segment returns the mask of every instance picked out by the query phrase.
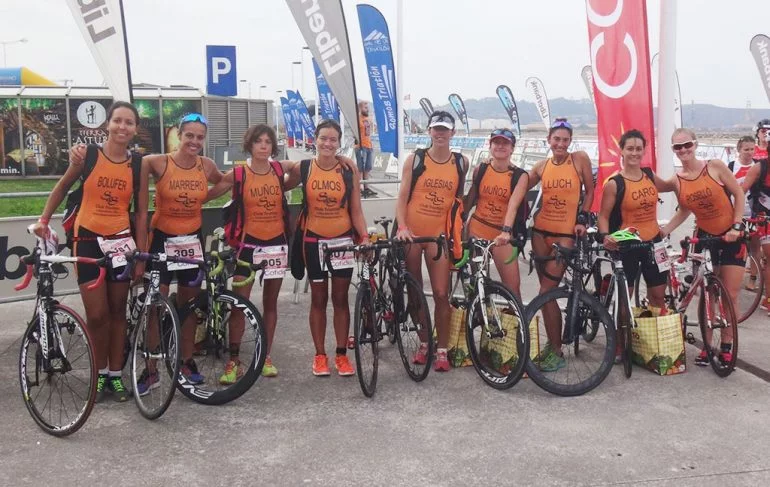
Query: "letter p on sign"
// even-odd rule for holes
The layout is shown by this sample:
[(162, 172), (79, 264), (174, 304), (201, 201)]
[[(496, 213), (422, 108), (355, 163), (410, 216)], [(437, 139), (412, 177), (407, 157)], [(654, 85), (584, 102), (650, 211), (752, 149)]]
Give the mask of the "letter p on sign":
[(208, 45), (206, 49), (207, 81), (207, 93), (212, 95), (227, 96), (233, 96), (237, 95), (237, 86), (236, 53), (235, 46), (214, 46)]

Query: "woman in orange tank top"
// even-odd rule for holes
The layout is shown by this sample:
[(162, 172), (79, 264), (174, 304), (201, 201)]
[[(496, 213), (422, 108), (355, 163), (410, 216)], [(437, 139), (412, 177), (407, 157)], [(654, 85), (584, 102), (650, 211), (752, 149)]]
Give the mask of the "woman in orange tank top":
[[(107, 251), (135, 246), (129, 230), (129, 208), (133, 194), (132, 156), (128, 147), (136, 133), (139, 117), (135, 106), (125, 102), (114, 102), (107, 111), (107, 138), (98, 151), (98, 158), (83, 187), (83, 197), (74, 228), (75, 241), (72, 255), (99, 258)], [(101, 401), (106, 392), (111, 392), (115, 400), (120, 402), (128, 400), (128, 392), (121, 380), (126, 323), (126, 305), (129, 282), (115, 279), (124, 269), (119, 267), (109, 271), (106, 284), (93, 290), (87, 288), (99, 276), (97, 267), (78, 264), (76, 268), (79, 287), (94, 348), (96, 364), (99, 371), (96, 400)], [(85, 167), (86, 145), (72, 147), (71, 156), (72, 163), (53, 189), (34, 231), (41, 237), (49, 232), (48, 224), (52, 214), (64, 199), (73, 183), (82, 176)]]
[[(576, 236), (581, 238), (585, 233), (588, 216), (593, 198), (593, 180), (590, 159), (584, 151), (570, 153), (568, 149), (572, 141), (572, 126), (564, 119), (557, 118), (549, 130), (548, 141), (552, 156), (535, 164), (529, 174), (530, 178), (529, 183), (530, 188), (541, 182), (541, 208), (534, 218), (534, 226), (532, 230), (532, 248), (535, 255), (542, 258), (553, 254), (552, 244), (557, 243), (566, 247), (572, 247)], [(561, 313), (555, 301), (544, 306), (543, 313), (548, 340), (544, 355), (538, 364), (543, 371), (552, 372), (564, 367), (566, 363), (561, 348)], [(553, 259), (537, 266), (541, 294), (555, 288), (561, 280), (565, 269), (564, 265)], [(582, 205), (579, 203), (582, 196)]]
[[(353, 268), (345, 266), (344, 262), (337, 261), (340, 267), (326, 270), (319, 251), (324, 243), (342, 245), (369, 241), (361, 205), (361, 194), (358, 172), (353, 172), (350, 183), (353, 187), (347, 188), (343, 174), (352, 164), (349, 158), (344, 167), (336, 154), (340, 147), (342, 132), (338, 123), (333, 120), (323, 120), (316, 128), (317, 158), (310, 161), (305, 190), (306, 199), (302, 243), (303, 262), (311, 288), (311, 305), (309, 321), (315, 351), (312, 372), (315, 376), (328, 376), (330, 372), (325, 348), (326, 314), (329, 291), (329, 273), (331, 277), (331, 291), (334, 331), (336, 342), (335, 366), (340, 376), (354, 376), (355, 371), (346, 355), (350, 320), (348, 294)], [(288, 186), (292, 187), (300, 183), (302, 171), (301, 165), (296, 165), (289, 173)]]
[[(209, 183), (216, 184), (221, 180), (222, 174), (211, 159), (199, 156), (205, 142), (208, 122), (203, 115), (193, 113), (182, 117), (179, 124), (180, 142), (179, 148), (170, 154), (149, 155), (143, 158), (137, 222), (137, 247), (144, 252), (165, 253), (167, 244), (185, 245), (201, 258), (203, 254), (201, 228), (203, 203), (207, 196)], [(196, 279), (199, 270), (195, 268), (169, 272), (165, 263), (155, 263), (161, 275), (160, 292), (167, 297), (173, 272), (177, 279), (177, 303), (185, 303), (200, 293), (200, 288), (186, 285)], [(180, 355), (184, 362), (180, 370), (193, 385), (203, 383), (206, 379), (197, 371), (197, 366), (192, 358), (195, 332), (195, 317), (193, 312), (182, 322)], [(151, 175), (155, 182), (155, 210), (151, 225), (151, 238), (148, 239), (147, 212), (149, 200), (149, 181)], [(138, 271), (143, 272), (145, 263), (137, 262)], [(152, 381), (154, 371), (149, 371), (146, 380)]]
[[(437, 237), (445, 232), (447, 216), (456, 195), (457, 185), (461, 183), (460, 176), (464, 180), (468, 165), (467, 159), (463, 156), (463, 175), (459, 176), (454, 154), (450, 151), (450, 141), (454, 134), (454, 117), (445, 111), (435, 111), (429, 119), (429, 133), (432, 143), (430, 148), (425, 152), (424, 161), (425, 170), (418, 178), (411, 195), (414, 155), (410, 155), (404, 163), (397, 205), (398, 239), (409, 240), (414, 237)], [(437, 262), (433, 260), (438, 251), (435, 243), (411, 244), (407, 248), (406, 260), (407, 270), (421, 284), (423, 253), (431, 284), (435, 306), (434, 319), (438, 343), (434, 365), (435, 371), (448, 371), (450, 367), (447, 356), (450, 310), (449, 299), (450, 264), (445, 251)], [(421, 344), (414, 358), (414, 363), (424, 365), (428, 360), (428, 337), (420, 337)]]
[[(674, 179), (679, 202), (679, 209), (662, 231), (667, 236), (692, 214), (695, 214), (697, 232), (699, 236), (723, 236), (723, 241), (710, 247), (715, 271), (727, 289), (733, 303), (735, 302), (745, 269), (745, 244), (739, 239), (743, 232), (742, 218), (745, 202), (745, 195), (732, 172), (721, 160), (700, 160), (696, 158), (697, 138), (694, 132), (685, 128), (678, 128), (672, 135), (672, 148), (682, 164), (682, 169)], [(732, 361), (732, 328), (726, 328), (721, 338), (721, 349), (720, 358), (727, 362)], [(706, 350), (702, 350), (696, 361), (696, 365), (709, 366)], [(700, 246), (696, 246), (697, 252)]]
[[(262, 289), (262, 314), (267, 334), (267, 347), (268, 355), (261, 375), (274, 378), (278, 372), (270, 357), (277, 321), (277, 302), (283, 279), (283, 274), (288, 267), (288, 230), (285, 225), (284, 192), (296, 186), (297, 180), (290, 186), (286, 180), (288, 175), (299, 163), (294, 161), (270, 161), (277, 154), (278, 146), (274, 130), (269, 125), (259, 124), (248, 129), (244, 135), (243, 151), (251, 155), (246, 164), (242, 203), (244, 208), (245, 222), (239, 257), (243, 261), (261, 263), (261, 256), (274, 256), (268, 260), (276, 262), (275, 268), (266, 273)], [(219, 378), (220, 383), (226, 385), (234, 383), (239, 374), (240, 361), (238, 357), (240, 344), (244, 328), (243, 314), (239, 313), (230, 320), (230, 356), (223, 375)], [(215, 199), (230, 191), (235, 181), (234, 170), (225, 174), (220, 182), (209, 190), (207, 201)], [(232, 288), (234, 292), (250, 300), (253, 283), (245, 286)], [(242, 281), (248, 277), (248, 270), (238, 266), (233, 280)], [(356, 164), (348, 158), (337, 156), (352, 171)], [(280, 179), (273, 164), (279, 164)]]
[[(513, 229), (520, 205), (524, 204), (529, 180), (527, 173), (511, 165), (511, 158), (516, 142), (514, 134), (509, 129), (496, 129), (490, 136), (490, 160), (481, 164), (487, 164), (483, 176), (479, 182), (480, 165), (474, 169), (472, 183), (464, 210), (469, 212), (475, 205), (475, 211), (469, 220), (468, 229), (469, 234), (474, 237), (497, 242), (492, 252), (502, 283), (521, 299), (519, 266), (516, 260), (505, 264), (515, 250), (512, 244)], [(511, 192), (511, 185), (516, 170), (522, 172)]]

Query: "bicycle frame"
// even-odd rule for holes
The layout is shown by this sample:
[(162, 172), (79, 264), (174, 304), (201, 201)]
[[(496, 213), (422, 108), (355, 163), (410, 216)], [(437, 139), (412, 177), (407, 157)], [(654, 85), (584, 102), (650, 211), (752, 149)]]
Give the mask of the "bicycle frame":
[[(492, 254), (491, 250), (496, 243), (480, 239), (470, 238), (464, 246), (470, 247), (471, 258), (467, 264), (471, 269), (470, 275), (466, 271), (466, 266), (462, 266), (459, 270), (458, 281), (452, 291), (453, 296), (458, 283), (461, 287), (466, 305), (470, 310), (476, 301), (487, 303), (485, 284), (489, 279), (489, 268)], [(484, 332), (488, 338), (501, 338), (505, 337), (505, 331), (501, 326), (502, 322), (499, 317), (495, 321), (494, 327), (490, 327), (490, 322), (486, 306), (480, 306), (484, 327)], [(466, 284), (466, 279), (471, 282)]]
[[(688, 290), (680, 301), (677, 307), (677, 312), (682, 313), (685, 311), (698, 291), (703, 285), (707, 276), (714, 274), (710, 251), (708, 248), (704, 248), (703, 252), (699, 254), (693, 253), (688, 253), (687, 256), (698, 268)], [(675, 272), (670, 272), (672, 291), (679, 293), (679, 289), (681, 285)], [(684, 258), (679, 258), (680, 263), (684, 263)]]

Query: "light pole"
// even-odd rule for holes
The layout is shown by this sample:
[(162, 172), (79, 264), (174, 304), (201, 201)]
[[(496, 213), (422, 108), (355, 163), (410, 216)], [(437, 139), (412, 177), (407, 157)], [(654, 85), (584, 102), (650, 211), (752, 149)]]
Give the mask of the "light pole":
[(7, 67), (6, 50), (6, 46), (11, 44), (24, 43), (28, 42), (28, 38), (21, 38), (19, 39), (7, 41), (0, 41), (1, 46), (2, 44), (3, 52), (3, 67)]
[(308, 46), (303, 46), (301, 52), (301, 73), (300, 88), (300, 92), (304, 92), (304, 74), (305, 70), (304, 65), (304, 57), (305, 59), (304, 53), (307, 49), (308, 52), (310, 50)]
[(294, 71), (294, 65), (302, 65), (302, 61), (294, 61), (293, 63), (292, 61), (291, 72), (292, 80), (291, 89), (296, 90), (295, 80)]
[(248, 98), (251, 99), (251, 82), (248, 80), (243, 79), (238, 81), (241, 83), (247, 83), (248, 87)]
[(262, 99), (262, 90), (263, 88), (267, 88), (267, 85), (260, 85), (259, 88), (259, 96), (258, 94), (259, 99)]

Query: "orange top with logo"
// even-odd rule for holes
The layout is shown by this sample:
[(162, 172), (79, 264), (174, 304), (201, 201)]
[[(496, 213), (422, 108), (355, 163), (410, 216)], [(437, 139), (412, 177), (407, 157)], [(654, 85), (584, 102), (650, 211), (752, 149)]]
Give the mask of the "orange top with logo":
[(682, 207), (692, 212), (696, 218), (696, 224), (698, 228), (712, 235), (722, 235), (729, 230), (733, 222), (733, 205), (724, 187), (711, 177), (708, 171), (707, 163), (700, 175), (691, 181), (678, 175), (680, 186), (678, 200)]
[(407, 206), (407, 225), (414, 235), (425, 237), (436, 237), (446, 232), (446, 222), (448, 213), (452, 206), (456, 193), (458, 182), (458, 173), (455, 161), (455, 155), (451, 154), (447, 161), (440, 163), (433, 161), (426, 150), (424, 158), (425, 171), (419, 176)]
[(494, 239), (500, 232), (511, 195), (511, 181), (514, 172), (510, 167), (503, 171), (497, 171), (490, 164), (479, 184), (478, 191), (478, 197), (474, 213), (469, 225), (469, 232), (472, 236), (489, 240)]
[(266, 174), (259, 174), (253, 171), (250, 167), (246, 167), (243, 194), (243, 201), (245, 212), (245, 233), (259, 240), (270, 240), (284, 233), (283, 211), (282, 200), (283, 196), (279, 179), (272, 168)]
[(534, 229), (549, 233), (566, 236), (574, 236), (574, 229), (579, 208), (582, 191), (582, 185), (581, 180), (570, 154), (565, 161), (556, 165), (551, 158), (546, 161), (541, 178), (542, 202), (540, 210), (534, 219)]
[(372, 125), (368, 117), (365, 117), (359, 114), (359, 124), (360, 142), (359, 147), (372, 149), (372, 144), (371, 139)]
[(352, 229), (352, 223), (348, 209), (350, 202), (343, 208), (339, 206), (345, 194), (345, 183), (343, 178), (342, 169), (339, 163), (330, 169), (323, 169), (317, 165), (317, 161), (314, 158), (311, 164), (305, 191), (307, 199), (308, 214), (306, 224), (306, 230), (314, 233), (323, 237), (335, 237), (350, 233)]
[(199, 230), (202, 224), (202, 204), (208, 193), (208, 181), (203, 167), (202, 160), (198, 157), (194, 165), (188, 169), (178, 166), (171, 156), (167, 157), (166, 171), (156, 183), (155, 204), (155, 212), (152, 219), (151, 226), (171, 235), (181, 235), (190, 234)]
[(82, 227), (102, 236), (114, 235), (125, 230), (129, 229), (129, 208), (133, 193), (133, 176), (130, 156), (127, 160), (120, 162), (112, 161), (99, 149), (96, 164), (84, 184), (82, 202), (76, 218), (75, 227)]
[(634, 227), (639, 231), (640, 238), (644, 241), (650, 241), (659, 235), (659, 226), (657, 220), (657, 214), (658, 192), (653, 181), (643, 174), (642, 179), (635, 181), (624, 177), (625, 183), (625, 190), (623, 200), (620, 207), (621, 221), (621, 228)]

